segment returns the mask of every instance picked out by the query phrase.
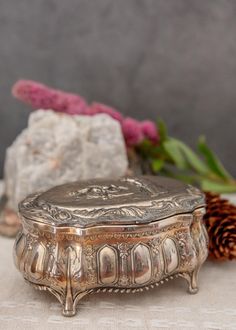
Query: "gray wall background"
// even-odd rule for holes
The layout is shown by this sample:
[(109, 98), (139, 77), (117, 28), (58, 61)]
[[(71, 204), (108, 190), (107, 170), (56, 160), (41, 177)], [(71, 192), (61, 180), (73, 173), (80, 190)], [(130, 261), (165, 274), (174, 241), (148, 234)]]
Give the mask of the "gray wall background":
[(125, 114), (134, 116), (140, 119), (162, 117), (168, 125), (170, 133), (193, 145), (198, 135), (202, 133), (206, 135), (210, 146), (216, 151), (230, 171), (236, 176), (236, 144), (235, 140), (236, 120), (236, 0), (230, 0), (77, 0), (0, 0), (0, 175), (1, 177), (5, 150), (19, 132), (26, 126), (29, 108), (11, 97), (11, 86), (19, 78), (34, 79), (48, 84), (52, 86), (81, 94), (90, 101), (96, 100), (114, 106)]

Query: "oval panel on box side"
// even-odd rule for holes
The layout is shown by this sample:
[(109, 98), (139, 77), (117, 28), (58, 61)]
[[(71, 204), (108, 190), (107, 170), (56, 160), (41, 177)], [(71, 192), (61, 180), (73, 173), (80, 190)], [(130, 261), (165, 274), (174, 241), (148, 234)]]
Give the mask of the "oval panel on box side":
[(165, 265), (165, 269), (166, 273), (170, 273), (174, 271), (178, 266), (179, 262), (179, 258), (177, 249), (174, 240), (170, 238), (166, 238), (163, 244), (163, 249), (165, 261), (166, 267)]
[(104, 284), (111, 284), (115, 282), (117, 278), (118, 268), (117, 261), (118, 263), (117, 254), (117, 253), (115, 249), (109, 246), (105, 246), (99, 251), (98, 255), (99, 271), (99, 275), (100, 281)]
[(42, 244), (38, 244), (38, 246), (36, 247), (34, 252), (32, 256), (31, 267), (30, 271), (32, 276), (37, 279), (41, 278), (43, 276), (44, 268), (44, 263), (46, 252), (46, 248)]
[(22, 233), (17, 240), (15, 244), (14, 255), (14, 259), (15, 263), (18, 268), (20, 267), (20, 263), (22, 255), (23, 255), (26, 244), (26, 240), (24, 235)]
[(132, 254), (133, 272), (134, 278), (134, 282), (137, 284), (143, 284), (147, 282), (151, 279), (151, 274), (152, 270), (151, 265), (151, 260), (149, 248), (146, 245), (140, 244), (133, 249)]

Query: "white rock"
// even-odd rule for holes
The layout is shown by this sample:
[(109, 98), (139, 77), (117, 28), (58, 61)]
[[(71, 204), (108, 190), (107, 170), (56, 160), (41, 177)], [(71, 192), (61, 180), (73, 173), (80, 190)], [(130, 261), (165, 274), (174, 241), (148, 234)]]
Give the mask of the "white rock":
[(119, 123), (106, 114), (100, 114), (92, 117), (86, 116), (71, 116), (63, 114), (59, 114), (49, 110), (37, 110), (31, 114), (29, 118), (28, 127), (21, 133), (7, 150), (5, 164), (4, 182), (5, 188), (5, 192), (8, 198), (8, 207), (16, 211), (18, 203), (30, 193), (44, 190), (56, 185), (71, 181), (93, 178), (106, 177), (116, 178), (125, 175), (128, 167), (128, 161), (123, 137)]

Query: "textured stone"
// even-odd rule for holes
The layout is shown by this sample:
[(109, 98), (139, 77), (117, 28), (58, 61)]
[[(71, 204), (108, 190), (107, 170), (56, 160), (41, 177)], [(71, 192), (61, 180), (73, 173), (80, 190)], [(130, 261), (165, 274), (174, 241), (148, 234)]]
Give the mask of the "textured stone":
[(62, 184), (66, 182), (92, 178), (105, 177), (117, 177), (122, 176), (127, 172), (128, 163), (126, 151), (120, 124), (109, 116), (104, 114), (101, 114), (90, 117), (86, 116), (71, 116), (63, 114), (59, 114), (52, 111), (37, 110), (30, 115), (28, 126), (16, 139), (13, 143), (7, 150), (5, 164), (5, 192), (8, 198), (8, 202), (7, 206), (16, 211), (18, 202), (31, 193), (49, 188), (55, 185)]

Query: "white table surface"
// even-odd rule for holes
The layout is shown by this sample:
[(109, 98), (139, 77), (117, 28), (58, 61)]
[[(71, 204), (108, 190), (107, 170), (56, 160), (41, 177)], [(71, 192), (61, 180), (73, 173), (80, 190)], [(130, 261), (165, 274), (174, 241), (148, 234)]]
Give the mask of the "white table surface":
[(191, 295), (186, 292), (187, 286), (184, 280), (180, 278), (175, 279), (147, 292), (132, 294), (118, 294), (106, 293), (91, 295), (81, 300), (77, 315), (71, 318), (61, 317), (61, 308), (55, 297), (46, 292), (38, 292), (25, 283), (21, 275), (14, 267), (12, 256), (12, 249), (14, 240), (0, 237), (0, 330), (12, 330), (63, 329), (78, 330), (82, 329), (101, 330), (135, 329), (139, 330), (152, 329), (229, 329), (236, 329), (236, 262), (215, 262), (207, 261), (200, 270), (199, 283), (200, 291), (195, 295)]

